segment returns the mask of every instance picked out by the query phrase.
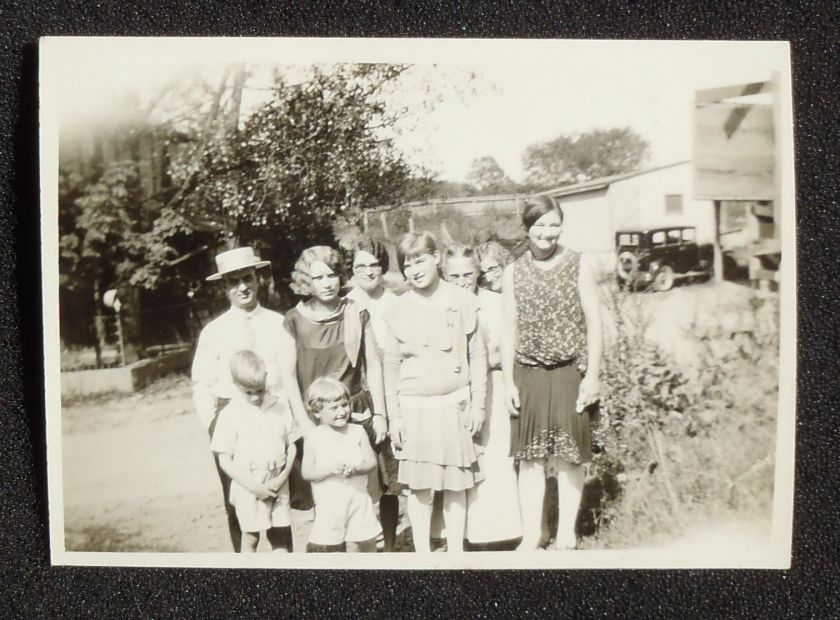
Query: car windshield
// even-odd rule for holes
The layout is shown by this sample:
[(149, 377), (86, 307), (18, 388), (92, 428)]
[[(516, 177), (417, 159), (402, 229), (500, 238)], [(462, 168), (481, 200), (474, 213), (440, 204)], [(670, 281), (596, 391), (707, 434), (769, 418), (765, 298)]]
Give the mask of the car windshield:
[(637, 246), (639, 243), (639, 235), (634, 233), (620, 233), (619, 236), (619, 246)]

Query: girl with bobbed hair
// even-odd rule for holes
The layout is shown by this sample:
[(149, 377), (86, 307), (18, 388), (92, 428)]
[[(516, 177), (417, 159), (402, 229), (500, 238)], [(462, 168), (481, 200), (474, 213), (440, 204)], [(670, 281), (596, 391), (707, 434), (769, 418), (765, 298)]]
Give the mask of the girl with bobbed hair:
[[(314, 246), (304, 250), (295, 265), (291, 285), (292, 291), (305, 298), (285, 315), (281, 337), (285, 354), (282, 372), (283, 387), (295, 418), (304, 435), (317, 425), (307, 412), (302, 396), (316, 378), (326, 376), (340, 380), (348, 389), (354, 422), (364, 425), (374, 447), (385, 439), (387, 427), (380, 357), (374, 343), (369, 311), (350, 299), (340, 296), (344, 263), (339, 252), (327, 246)], [(299, 472), (292, 481), (293, 508), (308, 509), (312, 507), (311, 486), (300, 478)], [(381, 489), (378, 473), (374, 471), (369, 487), (374, 502), (378, 501)], [(297, 448), (301, 456), (304, 445)]]
[(340, 252), (330, 246), (314, 246), (303, 250), (296, 263), (291, 275), (292, 281), (289, 288), (300, 297), (312, 297), (311, 283), (312, 279), (312, 267), (315, 262), (323, 263), (335, 274), (344, 280), (344, 266)]
[(519, 495), (524, 529), (521, 550), (533, 550), (539, 546), (546, 476), (557, 475), (559, 508), (556, 549), (576, 548), (575, 523), (584, 483), (583, 464), (591, 459), (590, 406), (597, 402), (603, 337), (597, 283), (594, 270), (587, 257), (559, 244), (563, 220), (562, 210), (548, 196), (538, 196), (527, 201), (521, 217), (527, 234), (527, 249), (503, 273), (503, 315), (501, 357), (507, 403), (511, 417), (510, 455), (519, 463)]
[(466, 535), (471, 551), (514, 550), (523, 536), (514, 460), (510, 456), (510, 418), (505, 403), (504, 382), (501, 370), (500, 346), (502, 323), (502, 296), (498, 293), (486, 288), (478, 288), (477, 281), (480, 267), (479, 253), (470, 246), (455, 245), (448, 248), (444, 254), (443, 276), (447, 281), (464, 289), (476, 297), (478, 304), (478, 324), (486, 344), (489, 372), (487, 377), (486, 420), (475, 441), (481, 449), (478, 460), (484, 478), (481, 483), (468, 489), (466, 493), (467, 508)]
[(408, 487), (407, 509), (416, 552), (429, 552), (434, 493), (442, 490), (448, 552), (462, 551), (466, 516), (466, 491), (482, 480), (473, 438), (483, 426), (487, 369), (485, 348), (477, 320), (477, 303), (473, 294), (439, 279), (440, 255), (433, 237), (425, 232), (406, 234), (397, 246), (398, 266), (411, 288), (393, 302), (385, 315), (384, 369), (390, 433), (399, 463), (398, 480)]
[(513, 259), (513, 255), (498, 242), (491, 240), (476, 246), (475, 251), (479, 264), (480, 273), (479, 280), (479, 285), (489, 290), (497, 293), (501, 293), (502, 287), (502, 274), (504, 269)]
[[(371, 325), (377, 349), (380, 354), (386, 328), (383, 316), (396, 298), (395, 294), (385, 288), (383, 275), (389, 268), (389, 258), (387, 249), (382, 243), (366, 235), (362, 235), (341, 247), (347, 260), (347, 264), (352, 274), (351, 283), (353, 287), (346, 296), (369, 312)], [(399, 520), (399, 494), (403, 487), (398, 481), (398, 464), (393, 453), (390, 439), (386, 437), (376, 448), (379, 469), (383, 484), (383, 493), (379, 502), (380, 517), (383, 529), (384, 551), (388, 552), (393, 551), (396, 540), (396, 532)]]

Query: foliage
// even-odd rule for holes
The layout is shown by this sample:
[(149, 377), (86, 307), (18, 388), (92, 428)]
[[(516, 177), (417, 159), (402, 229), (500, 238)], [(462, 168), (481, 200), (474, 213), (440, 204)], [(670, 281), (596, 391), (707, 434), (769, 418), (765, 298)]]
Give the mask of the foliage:
[(596, 129), (576, 136), (561, 135), (552, 140), (528, 146), (523, 155), (523, 165), (526, 175), (526, 184), (535, 190), (576, 183), (635, 170), (645, 161), (649, 150), (648, 142), (629, 128)]
[(517, 186), (507, 175), (494, 158), (490, 156), (485, 156), (474, 159), (467, 174), (467, 182), (475, 187), (479, 195), (506, 193), (517, 191)]
[(140, 206), (137, 167), (134, 162), (121, 160), (106, 164), (100, 175), (86, 176), (78, 170), (69, 170), (59, 178), (60, 224), (60, 284), (70, 290), (109, 275), (115, 282), (127, 279), (136, 267), (144, 252), (141, 235), (144, 217)]
[(617, 486), (619, 490), (597, 510), (600, 529), (592, 547), (636, 546), (684, 533), (701, 519), (711, 519), (734, 513), (749, 517), (768, 515), (772, 500), (775, 418), (778, 383), (778, 299), (753, 298), (749, 308), (729, 308), (730, 316), (741, 317), (736, 321), (719, 321), (708, 316), (692, 328), (686, 346), (693, 346), (697, 362), (690, 366), (681, 365), (646, 337), (650, 319), (644, 309), (644, 295), (620, 293), (613, 288), (606, 304), (616, 321), (615, 340), (608, 348), (602, 375), (602, 391), (605, 395), (602, 424), (597, 434), (601, 449), (594, 462), (604, 487)]
[(298, 84), (287, 83), (280, 74), (276, 75), (270, 100), (246, 118), (241, 129), (228, 131), (196, 145), (200, 151), (182, 159), (175, 176), (189, 181), (192, 188), (177, 212), (171, 214), (216, 230), (225, 241), (254, 243), (282, 274), (288, 272), (300, 251), (311, 244), (332, 242), (331, 224), (337, 216), (355, 217), (365, 208), (401, 199), (410, 172), (401, 155), (381, 130), (396, 121), (396, 117), (378, 97), (382, 86), (398, 78), (405, 67), (398, 65), (343, 65), (328, 73), (316, 67), (310, 79)]

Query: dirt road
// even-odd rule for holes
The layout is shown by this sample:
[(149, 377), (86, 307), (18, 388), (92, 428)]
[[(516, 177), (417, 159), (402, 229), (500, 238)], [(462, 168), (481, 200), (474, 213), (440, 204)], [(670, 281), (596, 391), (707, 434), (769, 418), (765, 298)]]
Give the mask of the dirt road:
[[(67, 550), (101, 550), (222, 552), (230, 550), (220, 487), (206, 436), (193, 412), (189, 381), (185, 375), (166, 377), (142, 393), (129, 397), (107, 399), (65, 407), (63, 411), (64, 493)], [(298, 524), (295, 534), (305, 536), (308, 526), (303, 513), (296, 513)]]

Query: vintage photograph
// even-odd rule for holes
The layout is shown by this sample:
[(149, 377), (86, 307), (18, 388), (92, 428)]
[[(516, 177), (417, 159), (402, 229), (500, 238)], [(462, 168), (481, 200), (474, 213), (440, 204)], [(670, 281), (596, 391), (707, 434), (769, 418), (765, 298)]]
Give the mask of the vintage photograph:
[(39, 58), (43, 297), (51, 555), (54, 564), (308, 568), (784, 568), (790, 565), (795, 417), (795, 220), (790, 56), (786, 42), (90, 38), (42, 38)]

